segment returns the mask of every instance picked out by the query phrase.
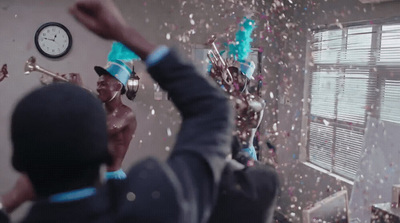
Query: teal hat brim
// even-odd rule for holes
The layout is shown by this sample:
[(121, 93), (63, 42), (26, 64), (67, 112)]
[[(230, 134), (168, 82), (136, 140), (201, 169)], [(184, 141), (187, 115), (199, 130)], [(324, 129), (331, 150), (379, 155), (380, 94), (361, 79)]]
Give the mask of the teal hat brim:
[(98, 66), (95, 66), (94, 69), (99, 76), (106, 74), (113, 76), (107, 71), (107, 70), (102, 67)]
[(120, 80), (110, 73), (105, 69), (104, 68), (99, 66), (95, 66), (94, 69), (98, 75), (99, 76), (105, 75), (109, 75), (113, 77), (123, 84), (124, 88), (125, 86), (125, 84), (120, 81)]
[(114, 62), (109, 62), (105, 68), (99, 66), (95, 66), (94, 69), (99, 76), (106, 74), (113, 76), (115, 78), (122, 83), (124, 87), (125, 87), (132, 71), (129, 67), (126, 66), (123, 62), (119, 61), (112, 61)]

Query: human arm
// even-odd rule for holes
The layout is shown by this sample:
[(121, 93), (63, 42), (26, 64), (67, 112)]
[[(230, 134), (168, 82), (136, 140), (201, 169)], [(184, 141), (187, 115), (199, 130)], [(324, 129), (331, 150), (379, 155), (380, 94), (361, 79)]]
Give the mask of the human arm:
[(225, 94), (208, 80), (196, 73), (193, 66), (182, 63), (175, 53), (172, 51), (165, 56), (159, 63), (149, 68), (148, 71), (164, 90), (168, 91), (169, 95), (181, 114), (183, 119), (175, 146), (167, 162), (175, 172), (178, 178), (182, 183), (185, 198), (189, 201), (189, 208), (198, 211), (198, 215), (196, 220), (200, 222), (208, 217), (210, 210), (215, 198), (222, 171), (225, 165), (225, 158), (229, 154), (233, 120), (231, 106)]
[(13, 188), (6, 193), (2, 195), (1, 196), (0, 200), (2, 205), (2, 209), (7, 213), (11, 213), (21, 205), (25, 202), (31, 200), (35, 198), (35, 193), (32, 185), (27, 175), (23, 174), (21, 175), (20, 175), (13, 187)]
[[(67, 74), (63, 74), (60, 76), (66, 79), (71, 83), (77, 85), (81, 87), (83, 87), (83, 82), (80, 74), (78, 73), (71, 73)], [(54, 79), (55, 82), (59, 80)]]
[[(177, 197), (183, 196), (184, 204), (179, 202), (187, 210), (181, 213), (195, 222), (204, 220), (209, 213), (214, 201), (222, 171), (225, 165), (225, 157), (229, 154), (233, 122), (233, 113), (226, 97), (220, 89), (196, 72), (194, 66), (183, 63), (173, 51), (168, 51), (158, 60), (154, 63), (149, 63), (156, 47), (139, 34), (135, 29), (128, 27), (111, 1), (95, 1), (80, 1), (71, 8), (71, 13), (88, 28), (103, 38), (115, 40), (121, 42), (150, 64), (148, 70), (154, 80), (158, 82), (162, 88), (168, 92), (172, 100), (182, 115), (183, 120), (175, 146), (168, 160), (168, 170), (164, 170), (165, 175), (169, 175), (166, 179), (173, 179), (168, 183), (176, 185), (176, 191), (183, 190), (183, 195), (177, 194)], [(136, 182), (140, 188), (146, 182), (143, 180)], [(136, 195), (136, 204), (140, 202), (139, 195)], [(151, 204), (146, 199), (146, 205)], [(150, 177), (146, 174), (147, 181)], [(169, 222), (166, 218), (164, 222)], [(153, 212), (153, 216), (157, 215)]]
[(157, 46), (149, 42), (133, 28), (128, 26), (115, 4), (110, 0), (99, 1), (97, 0), (88, 0), (84, 1), (79, 1), (70, 8), (70, 13), (87, 28), (104, 39), (113, 40), (122, 43), (139, 56), (144, 62), (150, 53), (154, 51)]
[[(9, 223), (10, 221), (8, 216), (6, 212), (1, 208), (0, 209), (0, 223)], [(0, 204), (1, 206), (1, 202)]]

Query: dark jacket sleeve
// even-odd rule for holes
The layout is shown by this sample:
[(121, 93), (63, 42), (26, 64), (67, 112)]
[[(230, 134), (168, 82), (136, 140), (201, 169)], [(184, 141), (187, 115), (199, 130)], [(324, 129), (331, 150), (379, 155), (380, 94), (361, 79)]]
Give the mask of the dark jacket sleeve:
[(0, 223), (9, 223), (10, 222), (8, 217), (6, 213), (2, 210), (0, 210)]
[(218, 180), (224, 166), (224, 162), (221, 163), (230, 152), (230, 146), (232, 138), (233, 122), (233, 112), (228, 100), (224, 93), (213, 83), (196, 72), (193, 66), (184, 64), (172, 50), (168, 55), (163, 58), (160, 62), (148, 70), (151, 75), (170, 96), (175, 105), (181, 113), (183, 120), (177, 139), (176, 144), (171, 155), (174, 156), (180, 153), (194, 153), (199, 155), (207, 161), (212, 169), (214, 176)]
[(192, 65), (185, 64), (178, 57), (174, 51), (170, 51), (164, 58), (155, 65), (148, 69), (150, 74), (169, 95), (181, 114), (183, 120), (177, 138), (174, 148), (168, 160), (168, 164), (176, 175), (179, 182), (183, 190), (183, 195), (186, 201), (188, 201), (189, 209), (198, 211), (195, 214), (191, 213), (191, 217), (196, 216), (198, 222), (204, 221), (210, 214), (211, 207), (216, 197), (218, 186), (225, 163), (225, 158), (229, 154), (232, 136), (233, 124), (233, 113), (232, 108), (225, 94), (214, 83), (197, 73)]

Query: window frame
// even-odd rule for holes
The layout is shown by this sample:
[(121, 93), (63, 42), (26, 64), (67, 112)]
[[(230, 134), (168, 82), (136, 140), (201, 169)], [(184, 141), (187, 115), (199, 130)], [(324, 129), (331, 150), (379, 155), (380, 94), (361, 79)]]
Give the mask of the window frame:
[[(356, 176), (352, 178), (343, 175), (334, 171), (334, 155), (336, 140), (336, 127), (334, 127), (333, 141), (332, 144), (331, 169), (325, 168), (310, 162), (310, 151), (311, 107), (311, 98), (313, 74), (318, 68), (323, 66), (336, 68), (342, 71), (349, 68), (353, 68), (357, 67), (369, 69), (369, 78), (377, 80), (372, 83), (368, 83), (368, 88), (375, 88), (379, 92), (370, 96), (371, 105), (369, 110), (365, 112), (364, 119), (364, 124), (358, 127), (358, 131), (364, 135), (367, 122), (368, 116), (380, 118), (380, 110), (382, 95), (382, 87), (387, 79), (391, 80), (393, 79), (400, 80), (400, 63), (396, 66), (379, 63), (377, 59), (381, 49), (381, 45), (382, 26), (395, 24), (400, 26), (400, 17), (389, 18), (370, 21), (363, 21), (344, 24), (337, 24), (326, 26), (318, 26), (308, 30), (310, 31), (307, 34), (307, 46), (305, 62), (305, 73), (303, 95), (304, 95), (300, 146), (299, 150), (300, 152), (299, 156), (300, 160), (310, 166), (316, 165), (318, 170), (321, 168), (325, 171), (349, 181), (353, 181)], [(313, 36), (316, 32), (320, 32), (328, 30), (342, 30), (342, 42), (344, 37), (347, 42), (347, 33), (349, 28), (367, 26), (372, 26), (371, 46), (370, 48), (371, 60), (367, 65), (339, 64), (337, 60), (335, 64), (312, 65), (312, 44)], [(335, 116), (337, 119), (338, 101), (339, 90), (336, 90), (335, 99)], [(339, 53), (345, 52), (347, 43), (342, 44), (342, 49)], [(390, 70), (397, 70), (397, 76), (390, 75)], [(326, 120), (329, 122), (334, 120)], [(341, 122), (336, 120), (339, 124)], [(362, 157), (361, 153), (359, 159)]]

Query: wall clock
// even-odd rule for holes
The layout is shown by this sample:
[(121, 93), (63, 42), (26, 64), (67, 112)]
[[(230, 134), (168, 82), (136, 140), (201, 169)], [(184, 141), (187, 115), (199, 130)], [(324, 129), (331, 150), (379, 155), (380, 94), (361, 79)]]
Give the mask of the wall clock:
[(59, 58), (67, 54), (70, 50), (72, 46), (72, 37), (70, 31), (63, 25), (59, 23), (55, 22), (49, 22), (42, 25), (37, 29), (34, 40), (35, 40), (35, 44), (39, 52), (43, 55), (50, 58)]

